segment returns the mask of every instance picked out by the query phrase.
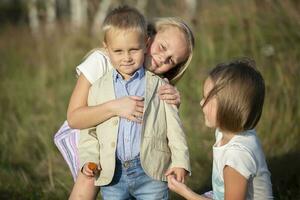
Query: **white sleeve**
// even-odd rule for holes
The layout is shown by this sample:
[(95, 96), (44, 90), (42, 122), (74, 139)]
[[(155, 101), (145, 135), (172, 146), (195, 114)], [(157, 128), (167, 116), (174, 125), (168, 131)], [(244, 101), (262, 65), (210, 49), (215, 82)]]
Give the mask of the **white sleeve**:
[(235, 146), (237, 145), (234, 146), (229, 149), (228, 148), (224, 154), (223, 161), (224, 159), (224, 165), (223, 170), (226, 165), (231, 167), (237, 171), (248, 180), (252, 175), (255, 175), (257, 170), (257, 166), (254, 158), (251, 153), (244, 148), (240, 146)]
[(97, 79), (98, 79), (101, 77), (112, 68), (112, 66), (110, 62), (108, 57), (101, 52), (100, 50), (96, 50), (85, 59), (81, 64), (76, 67), (76, 71), (78, 75), (83, 74), (92, 85)]

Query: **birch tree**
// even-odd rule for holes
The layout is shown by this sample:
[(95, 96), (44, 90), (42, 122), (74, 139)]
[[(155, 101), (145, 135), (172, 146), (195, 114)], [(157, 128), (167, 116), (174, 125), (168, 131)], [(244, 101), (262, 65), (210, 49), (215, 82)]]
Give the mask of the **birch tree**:
[(93, 20), (92, 29), (91, 28), (92, 32), (93, 35), (97, 35), (100, 31), (101, 33), (101, 27), (102, 25), (109, 8), (110, 8), (111, 4), (112, 4), (112, 0), (102, 0), (99, 4), (97, 11)]
[(194, 19), (196, 14), (197, 4), (197, 0), (185, 0), (186, 6), (186, 14), (189, 21), (192, 22)]
[(53, 32), (55, 28), (56, 18), (56, 1), (54, 0), (46, 0), (46, 26), (47, 32)]
[(33, 34), (37, 36), (39, 33), (39, 26), (40, 26), (38, 14), (37, 4), (37, 0), (28, 0), (27, 3), (28, 13), (29, 25), (31, 30)]
[(83, 28), (85, 25), (86, 27), (87, 19), (87, 0), (70, 0), (71, 14), (71, 23), (73, 28), (78, 29)]

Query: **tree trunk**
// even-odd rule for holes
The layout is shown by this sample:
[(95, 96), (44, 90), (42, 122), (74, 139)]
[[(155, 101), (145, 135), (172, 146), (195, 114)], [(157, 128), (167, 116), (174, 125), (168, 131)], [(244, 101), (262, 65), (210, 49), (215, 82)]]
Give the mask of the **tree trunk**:
[(195, 16), (197, 7), (197, 0), (185, 0), (186, 4), (186, 15), (189, 21), (192, 22), (195, 20)]
[(70, 0), (71, 14), (71, 23), (73, 28), (76, 29), (80, 29), (86, 26), (87, 20), (87, 0)]
[(39, 20), (37, 6), (37, 0), (28, 0), (27, 3), (28, 13), (29, 25), (31, 30), (33, 34), (37, 36), (39, 33)]
[(46, 29), (48, 33), (49, 33), (53, 32), (55, 28), (56, 16), (56, 1), (54, 0), (47, 0), (46, 3), (46, 17), (47, 15), (46, 21), (47, 19), (46, 24)]
[(92, 30), (91, 30), (93, 35), (96, 35), (100, 33), (101, 32), (101, 28), (106, 15), (108, 10), (110, 7), (112, 3), (112, 0), (102, 0), (99, 4), (98, 9), (96, 13), (93, 21)]

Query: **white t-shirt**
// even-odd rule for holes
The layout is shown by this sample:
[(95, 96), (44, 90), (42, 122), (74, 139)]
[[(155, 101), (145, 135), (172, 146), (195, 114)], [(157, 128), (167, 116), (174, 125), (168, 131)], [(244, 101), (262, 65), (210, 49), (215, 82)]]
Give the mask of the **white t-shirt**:
[(220, 143), (222, 138), (222, 133), (217, 129), (215, 134), (216, 138), (216, 142), (213, 147), (213, 168), (212, 181), (213, 187), (214, 199), (224, 199), (224, 187), (223, 170), (226, 165), (232, 167), (242, 175), (248, 180), (247, 196), (247, 200), (250, 199), (260, 200), (273, 199), (272, 192), (272, 187), (270, 177), (270, 173), (267, 166), (262, 148), (260, 143), (256, 135), (255, 130), (249, 130), (235, 136), (226, 144), (220, 147)]
[(96, 50), (88, 56), (81, 64), (76, 67), (76, 71), (79, 76), (82, 72), (85, 77), (86, 77), (88, 81), (92, 84), (106, 73), (113, 68), (112, 63), (111, 65), (110, 60), (107, 55), (103, 54), (105, 53), (99, 50)]

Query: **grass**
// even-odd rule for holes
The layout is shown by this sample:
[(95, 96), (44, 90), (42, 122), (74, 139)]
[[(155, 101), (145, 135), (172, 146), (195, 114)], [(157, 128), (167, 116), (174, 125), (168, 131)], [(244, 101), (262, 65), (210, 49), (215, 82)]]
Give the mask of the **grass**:
[[(178, 85), (182, 95), (182, 103), (180, 111), (187, 135), (190, 148), (193, 172), (193, 176), (188, 180), (188, 185), (198, 192), (203, 192), (211, 188), (211, 147), (213, 143), (213, 131), (204, 127), (203, 118), (199, 105), (202, 94), (202, 84), (209, 70), (218, 63), (242, 56), (249, 56), (254, 58), (265, 79), (267, 91), (263, 115), (257, 129), (260, 138), (263, 146), (271, 173), (274, 193), (276, 199), (300, 199), (300, 193), (300, 151), (299, 147), (300, 143), (300, 90), (298, 78), (300, 71), (299, 61), (300, 55), (300, 16), (298, 12), (300, 5), (297, 1), (231, 1), (201, 1), (195, 20), (194, 30), (196, 38), (196, 48), (192, 63), (188, 71)], [(41, 33), (40, 38), (34, 38), (26, 27), (18, 26), (4, 26), (0, 31), (0, 133), (0, 199), (66, 199), (72, 186), (72, 180), (71, 175), (65, 163), (53, 143), (53, 135), (66, 118), (66, 110), (69, 98), (76, 81), (74, 69), (88, 51), (96, 46), (99, 41), (95, 38), (91, 38), (86, 32), (74, 34), (67, 31), (59, 25), (56, 32), (51, 34)], [(167, 11), (168, 15), (176, 15), (176, 5)], [(172, 199), (180, 199), (177, 195), (172, 194)]]

